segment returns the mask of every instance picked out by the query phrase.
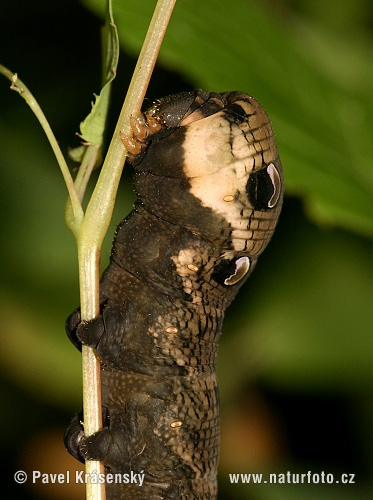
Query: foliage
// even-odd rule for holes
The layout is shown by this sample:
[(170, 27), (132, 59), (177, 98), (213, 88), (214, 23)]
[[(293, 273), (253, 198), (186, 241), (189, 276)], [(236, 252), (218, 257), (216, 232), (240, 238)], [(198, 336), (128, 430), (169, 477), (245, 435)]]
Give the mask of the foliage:
[[(356, 35), (358, 27), (346, 36), (346, 32), (328, 32), (324, 27), (290, 16), (282, 18), (264, 7), (261, 2), (234, 0), (229, 3), (229, 11), (225, 2), (215, 2), (212, 9), (210, 3), (197, 0), (177, 4), (161, 53), (160, 62), (174, 71), (178, 71), (195, 86), (222, 91), (235, 89), (249, 92), (258, 98), (269, 112), (276, 130), (286, 176), (287, 194), (302, 196), (310, 213), (316, 221), (340, 226), (359, 233), (373, 236), (373, 169), (369, 159), (373, 156), (372, 129), (373, 99), (372, 95), (373, 73), (371, 58), (372, 41)], [(123, 46), (135, 55), (138, 51), (155, 1), (141, 2), (131, 0), (114, 4), (116, 17)], [(86, 0), (86, 4), (98, 12), (102, 11), (102, 0)], [(333, 11), (325, 21), (334, 17)]]
[[(274, 124), (285, 175), (287, 197), (277, 234), (260, 260), (252, 278), (228, 312), (219, 355), (219, 366), (223, 417), (248, 399), (248, 386), (277, 395), (292, 395), (300, 401), (315, 395), (341, 399), (350, 406), (354, 425), (340, 432), (342, 465), (349, 438), (361, 444), (371, 440), (369, 421), (373, 345), (371, 237), (373, 233), (372, 92), (373, 86), (371, 8), (370, 0), (291, 1), (232, 0), (228, 2), (178, 0), (150, 93), (155, 97), (197, 86), (209, 91), (242, 90), (254, 95), (266, 108)], [(80, 406), (80, 358), (63, 335), (64, 318), (78, 303), (76, 258), (74, 244), (63, 223), (63, 209), (66, 193), (53, 157), (26, 107), (0, 87), (1, 110), (0, 119), (1, 165), (2, 253), (1, 308), (3, 313), (0, 364), (2, 378), (39, 401), (47, 401), (69, 414)], [(98, 89), (99, 63), (93, 35), (99, 24), (90, 18), (89, 44), (84, 47), (84, 37), (76, 38), (87, 12), (76, 12), (76, 1), (59, 6), (46, 2), (34, 23), (49, 13), (60, 17), (58, 23), (68, 30), (65, 47), (52, 34), (31, 51), (23, 38), (23, 57), (18, 60), (10, 41), (1, 43), (17, 61), (17, 66), (0, 52), (0, 61), (17, 70), (37, 96), (65, 150), (83, 116), (88, 113), (92, 90)], [(134, 57), (144, 36), (155, 1), (114, 1), (114, 12), (123, 50), (115, 92), (123, 96)], [(134, 198), (127, 177), (119, 195), (103, 259), (105, 267), (115, 226), (129, 212)], [(311, 459), (301, 460), (290, 451), (267, 458), (267, 466), (306, 468)], [(241, 498), (291, 498), (295, 490), (254, 490), (245, 488)], [(103, 17), (105, 1), (84, 0), (85, 6)], [(34, 73), (37, 53), (48, 79)], [(373, 456), (365, 452), (362, 473), (373, 466)], [(340, 413), (327, 430), (330, 434), (345, 418)], [(19, 422), (16, 409), (1, 418)], [(324, 492), (324, 498), (344, 498), (331, 489)], [(114, 95), (113, 118), (120, 112)], [(221, 457), (223, 471), (232, 465)], [(240, 442), (231, 445), (238, 454)], [(322, 457), (316, 465), (326, 468)], [(353, 462), (351, 473), (360, 466)], [(314, 414), (323, 413), (319, 406)]]

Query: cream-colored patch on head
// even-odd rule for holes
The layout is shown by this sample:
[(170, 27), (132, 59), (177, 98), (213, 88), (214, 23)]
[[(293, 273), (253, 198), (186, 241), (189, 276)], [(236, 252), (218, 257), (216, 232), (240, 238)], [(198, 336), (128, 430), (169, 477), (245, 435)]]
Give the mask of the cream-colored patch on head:
[(186, 135), (184, 143), (184, 153), (187, 153), (188, 157), (187, 176), (191, 178), (212, 174), (218, 171), (222, 162), (226, 164), (230, 163), (232, 160), (231, 148), (229, 142), (229, 134), (230, 136), (229, 124), (225, 118), (223, 110), (207, 117), (191, 123), (186, 127)]
[[(204, 119), (191, 123), (186, 127), (185, 138), (183, 145), (184, 159), (184, 172), (191, 186), (190, 192), (201, 201), (202, 205), (210, 208), (219, 215), (223, 216), (232, 227), (232, 245), (235, 251), (250, 251), (250, 247), (245, 240), (253, 239), (253, 231), (248, 229), (249, 220), (254, 214), (246, 190), (247, 183), (251, 172), (260, 168), (263, 164), (263, 158), (266, 163), (276, 160), (277, 150), (272, 129), (266, 114), (254, 101), (255, 105), (242, 101), (238, 102), (248, 114), (256, 111), (254, 115), (248, 116), (247, 121), (238, 124), (228, 120), (223, 110)], [(255, 135), (260, 136), (260, 140), (256, 139)]]

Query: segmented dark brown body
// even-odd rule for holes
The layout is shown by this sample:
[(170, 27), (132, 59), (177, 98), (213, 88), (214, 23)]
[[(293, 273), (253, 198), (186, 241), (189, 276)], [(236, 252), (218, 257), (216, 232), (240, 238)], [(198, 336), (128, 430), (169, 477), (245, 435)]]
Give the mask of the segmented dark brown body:
[[(86, 459), (101, 459), (112, 473), (144, 472), (145, 484), (106, 484), (108, 499), (150, 498), (155, 499), (215, 499), (217, 492), (216, 478), (219, 446), (219, 402), (215, 368), (218, 342), (225, 310), (254, 267), (257, 259), (272, 235), (280, 212), (282, 200), (282, 172), (271, 124), (265, 112), (254, 99), (243, 93), (208, 94), (198, 91), (167, 98), (156, 103), (139, 123), (135, 138), (138, 149), (130, 157), (135, 167), (138, 198), (134, 211), (120, 224), (115, 238), (110, 265), (103, 275), (101, 284), (102, 314), (98, 321), (80, 326), (77, 313), (68, 320), (68, 327), (85, 343), (96, 347), (102, 365), (103, 403), (108, 415), (107, 427), (91, 438), (81, 440), (78, 452)], [(151, 123), (159, 125), (149, 132)]]

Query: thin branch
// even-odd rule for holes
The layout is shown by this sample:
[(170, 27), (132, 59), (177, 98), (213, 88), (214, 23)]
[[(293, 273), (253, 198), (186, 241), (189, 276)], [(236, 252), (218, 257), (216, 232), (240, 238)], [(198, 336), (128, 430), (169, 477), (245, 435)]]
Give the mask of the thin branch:
[[(138, 116), (176, 0), (158, 0), (129, 88), (100, 176), (84, 216), (81, 201), (85, 187), (97, 155), (96, 147), (87, 150), (75, 186), (64, 158), (55, 137), (45, 116), (34, 97), (17, 75), (0, 64), (0, 72), (12, 82), (11, 89), (16, 91), (23, 97), (38, 119), (53, 149), (67, 187), (72, 207), (67, 209), (67, 223), (77, 239), (79, 262), (79, 272), (81, 295), (81, 316), (83, 320), (89, 320), (99, 316), (99, 278), (101, 245), (110, 223), (117, 191), (126, 155), (126, 151), (120, 138), (120, 132), (130, 134), (129, 117)], [(86, 435), (92, 435), (102, 427), (100, 371), (100, 364), (93, 349), (82, 346), (84, 426)], [(105, 500), (105, 486), (87, 481), (87, 500)], [(86, 473), (92, 475), (103, 471), (103, 465), (96, 461), (86, 461)]]
[(81, 220), (83, 216), (83, 211), (74, 186), (74, 182), (72, 178), (64, 157), (50, 126), (44, 114), (36, 100), (25, 84), (19, 79), (17, 74), (12, 72), (7, 68), (0, 64), (0, 72), (12, 82), (10, 89), (16, 91), (27, 103), (35, 115), (43, 129), (53, 150), (66, 184), (72, 204), (74, 216), (77, 220)]
[(96, 244), (101, 244), (108, 228), (122, 171), (126, 156), (126, 151), (121, 140), (119, 133), (130, 134), (129, 117), (138, 115), (151, 77), (171, 14), (177, 0), (158, 0), (157, 5), (146, 36), (117, 124), (98, 181), (87, 208), (83, 223), (87, 235), (94, 235)]
[[(85, 150), (83, 159), (78, 171), (74, 184), (80, 203), (82, 203), (90, 177), (95, 166), (102, 146), (98, 144), (87, 145)], [(78, 239), (79, 233), (81, 226), (82, 219), (76, 218), (73, 209), (70, 197), (68, 197), (65, 209), (65, 222), (67, 226), (72, 232), (76, 239)]]
[[(137, 116), (140, 110), (169, 20), (171, 16), (176, 0), (158, 0), (135, 70), (115, 131), (98, 180), (80, 227), (78, 238), (79, 270), (81, 293), (81, 316), (85, 321), (99, 316), (99, 266), (101, 247), (111, 219), (118, 187), (126, 155), (126, 151), (120, 138), (119, 131), (130, 135), (130, 127), (129, 122), (130, 116)], [(100, 365), (93, 350), (83, 345), (83, 394), (84, 424), (85, 434), (90, 435), (96, 432), (102, 427), (101, 410)], [(98, 485), (87, 482), (87, 500), (105, 499), (105, 493)], [(102, 467), (99, 462), (89, 461), (86, 465), (86, 473), (101, 471)]]

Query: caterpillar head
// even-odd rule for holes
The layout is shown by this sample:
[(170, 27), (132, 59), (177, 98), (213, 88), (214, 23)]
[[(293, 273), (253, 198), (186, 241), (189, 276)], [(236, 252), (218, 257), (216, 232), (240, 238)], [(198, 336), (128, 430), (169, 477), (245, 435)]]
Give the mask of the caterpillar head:
[(239, 254), (255, 257), (264, 249), (274, 230), (282, 204), (283, 190), (282, 170), (272, 127), (267, 114), (256, 100), (243, 92), (207, 93), (198, 90), (164, 98), (156, 102), (145, 114), (132, 122), (135, 138), (125, 139), (130, 159), (136, 169), (136, 188), (139, 199), (144, 208), (161, 218), (186, 228), (219, 248)]

